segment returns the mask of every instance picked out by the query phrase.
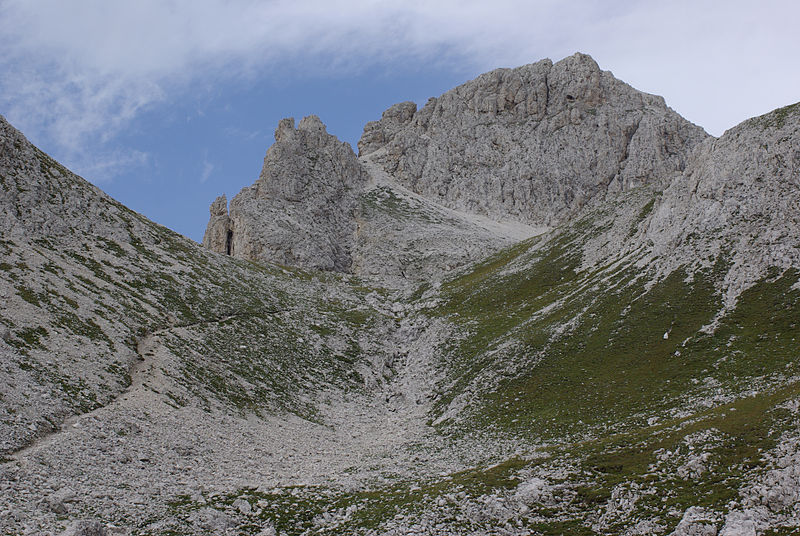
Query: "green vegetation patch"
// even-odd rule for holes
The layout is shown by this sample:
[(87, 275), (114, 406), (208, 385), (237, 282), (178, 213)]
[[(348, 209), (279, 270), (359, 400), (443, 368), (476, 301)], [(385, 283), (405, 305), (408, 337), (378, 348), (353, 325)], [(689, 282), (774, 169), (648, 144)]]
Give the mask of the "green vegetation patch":
[[(461, 328), (445, 349), (450, 376), (440, 386), (442, 393), (435, 412), (442, 412), (455, 397), (493, 370), (496, 383), (472, 396), (466, 427), (476, 426), (536, 439), (558, 439), (590, 429), (638, 427), (647, 419), (681, 407), (689, 400), (700, 400), (719, 389), (732, 394), (745, 391), (752, 382), (781, 373), (798, 361), (796, 334), (800, 316), (800, 291), (791, 288), (798, 282), (798, 273), (792, 270), (760, 282), (742, 294), (735, 309), (719, 320), (712, 335), (701, 329), (713, 322), (723, 304), (717, 289), (729, 265), (722, 256), (713, 268), (689, 275), (679, 269), (654, 284), (645, 284), (653, 278), (625, 265), (588, 274), (576, 272), (579, 260), (567, 236), (526, 252), (524, 246), (515, 251), (506, 251), (445, 286), (444, 303), (435, 313), (445, 315)], [(523, 268), (526, 255), (532, 260), (529, 266)]]
[(519, 432), (556, 437), (587, 425), (594, 426), (609, 422), (622, 422), (638, 414), (654, 412), (692, 390), (692, 379), (700, 367), (711, 365), (708, 360), (701, 364), (688, 353), (681, 353), (682, 344), (713, 318), (721, 305), (712, 280), (707, 274), (696, 274), (694, 282), (688, 283), (684, 272), (677, 271), (647, 290), (642, 282), (633, 281), (630, 273), (618, 287), (600, 290), (593, 301), (585, 304), (585, 309), (568, 332), (552, 336), (551, 326), (560, 320), (550, 323), (551, 316), (534, 322), (515, 333), (524, 348), (541, 352), (541, 359), (514, 378), (503, 382), (487, 399), (484, 417), (495, 425)]
[[(800, 397), (800, 384), (795, 383), (707, 410), (703, 410), (684, 418), (667, 420), (656, 425), (598, 439), (554, 448), (556, 455), (573, 461), (578, 460), (587, 480), (576, 488), (579, 509), (584, 515), (603, 507), (612, 496), (613, 490), (618, 488), (648, 490), (639, 496), (633, 515), (627, 516), (626, 522), (661, 514), (672, 509), (682, 512), (692, 506), (706, 507), (725, 513), (730, 502), (738, 499), (741, 487), (769, 468), (762, 454), (775, 446), (780, 434), (798, 425), (788, 410), (776, 409), (781, 403)], [(623, 532), (626, 527), (621, 523), (608, 529), (613, 533)], [(666, 532), (673, 530), (680, 518), (665, 518), (671, 523)], [(691, 459), (703, 460), (698, 464), (686, 466)]]
[[(447, 370), (451, 384), (438, 402), (440, 410), (448, 403), (479, 373), (490, 366), (505, 366), (488, 351), (495, 349), (548, 305), (556, 302), (572, 292), (581, 258), (573, 243), (577, 236), (565, 234), (536, 248), (538, 239), (529, 240), (499, 253), (469, 272), (443, 285), (443, 303), (431, 313), (447, 317), (461, 327), (463, 336), (452, 340), (445, 349)], [(515, 269), (504, 273), (512, 263), (520, 265)]]
[(113, 353), (116, 347), (113, 341), (93, 319), (83, 319), (74, 313), (70, 312), (65, 312), (56, 319), (56, 325), (63, 327), (69, 330), (74, 334), (84, 337), (95, 343), (103, 341)]
[(22, 299), (31, 304), (37, 307), (41, 306), (40, 298), (46, 297), (24, 286), (17, 286), (17, 293)]
[(41, 339), (48, 336), (48, 332), (43, 326), (38, 326), (36, 327), (30, 327), (19, 330), (14, 333), (14, 338), (9, 340), (8, 342), (20, 349), (27, 348), (45, 348), (42, 344)]
[(777, 128), (782, 128), (786, 123), (787, 119), (796, 114), (800, 113), (800, 102), (780, 108), (768, 113), (750, 120), (764, 129), (772, 127)]
[[(358, 339), (359, 332), (369, 331), (376, 321), (372, 309), (357, 309), (328, 300), (314, 306), (287, 311), (276, 309), (246, 312), (214, 322), (200, 323), (192, 327), (195, 337), (169, 336), (165, 342), (172, 352), (181, 359), (180, 376), (175, 380), (207, 403), (210, 397), (244, 413), (291, 412), (312, 421), (318, 420), (314, 403), (305, 395), (334, 386), (346, 391), (363, 388), (363, 378), (355, 372), (354, 364), (364, 357)], [(332, 346), (328, 338), (336, 339), (337, 344)], [(300, 326), (310, 326), (308, 330), (299, 329)]]

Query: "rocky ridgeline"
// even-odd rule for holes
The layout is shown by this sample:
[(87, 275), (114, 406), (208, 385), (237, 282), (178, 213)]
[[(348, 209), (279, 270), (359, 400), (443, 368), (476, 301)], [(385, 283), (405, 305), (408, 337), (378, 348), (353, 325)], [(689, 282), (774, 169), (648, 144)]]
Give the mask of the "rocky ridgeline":
[(644, 243), (653, 245), (653, 252), (668, 272), (682, 264), (689, 265), (710, 266), (721, 254), (731, 265), (725, 286), (731, 300), (772, 267), (781, 270), (800, 266), (800, 237), (797, 232), (800, 227), (800, 157), (800, 105), (795, 104), (746, 121), (727, 131), (718, 139), (705, 140), (692, 154), (685, 173), (665, 189), (644, 237)]
[[(380, 230), (376, 233), (369, 214), (375, 199), (360, 199), (370, 179), (393, 191), (391, 197), (408, 197), (379, 176), (384, 172), (395, 185), (419, 195), (431, 213), (446, 208), (458, 210), (462, 221), (470, 214), (540, 226), (553, 226), (575, 216), (585, 205), (604, 199), (606, 195), (642, 185), (665, 186), (683, 171), (693, 149), (710, 136), (668, 108), (661, 97), (641, 93), (600, 69), (589, 56), (577, 54), (554, 64), (548, 60), (514, 69), (497, 69), (431, 100), (419, 110), (410, 101), (390, 107), (379, 121), (368, 123), (359, 142), (360, 164), (350, 147), (329, 134), (316, 116), (305, 118), (295, 131), (292, 120), (283, 120), (276, 132), (276, 143), (268, 151), (259, 180), (232, 199), (229, 213), (223, 196), (214, 201), (203, 245), (215, 251), (249, 259), (374, 276), (384, 274), (397, 276), (405, 271), (392, 258), (386, 268), (377, 268), (369, 261), (375, 244), (391, 240), (395, 251), (406, 249), (407, 236), (428, 236), (428, 229), (405, 230), (393, 239)], [(422, 269), (426, 278), (465, 264), (492, 250), (483, 238), (485, 228), (469, 233), (460, 230), (440, 243), (446, 262), (426, 262)]]
[(692, 149), (709, 135), (668, 108), (663, 98), (638, 91), (604, 71), (587, 55), (577, 54), (556, 63), (546, 60), (514, 69), (496, 69), (431, 100), (418, 111), (414, 103), (402, 103), (390, 107), (379, 121), (368, 123), (358, 144), (360, 155), (369, 155), (409, 189), (451, 207), (496, 218), (511, 218), (528, 223), (552, 225), (563, 222), (587, 204), (608, 194), (645, 184), (665, 185), (683, 170)]
[(135, 218), (130, 217), (133, 213), (98, 189), (73, 174), (60, 164), (35, 147), (0, 115), (0, 231), (6, 239), (22, 238), (28, 240), (41, 237), (53, 238), (71, 236), (77, 234), (93, 235), (115, 240), (128, 241), (130, 236), (128, 231), (145, 235), (143, 225)]
[(204, 247), (217, 252), (261, 262), (270, 262), (306, 268), (355, 273), (394, 287), (430, 280), (538, 232), (523, 225), (509, 227), (448, 209), (431, 200), (407, 190), (367, 158), (360, 161), (349, 146), (326, 132), (325, 127), (315, 115), (303, 119), (295, 130), (293, 119), (283, 119), (275, 133), (276, 143), (268, 149), (261, 175), (254, 185), (245, 188), (231, 200), (229, 211), (225, 196), (218, 197), (210, 206), (210, 219), (203, 241)]
[(253, 186), (244, 189), (231, 200), (229, 213), (224, 195), (211, 205), (211, 218), (202, 243), (213, 251), (249, 259), (317, 269), (348, 272), (352, 263), (352, 251), (356, 227), (354, 215), (357, 197), (369, 178), (350, 147), (329, 134), (317, 116), (308, 116), (301, 121), (295, 130), (294, 119), (282, 119), (275, 133), (275, 143), (267, 152), (260, 177)]

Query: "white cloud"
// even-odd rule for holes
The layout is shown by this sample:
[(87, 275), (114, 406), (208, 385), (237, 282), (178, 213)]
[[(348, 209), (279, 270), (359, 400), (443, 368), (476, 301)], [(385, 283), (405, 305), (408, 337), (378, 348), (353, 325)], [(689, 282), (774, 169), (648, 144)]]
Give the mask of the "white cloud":
[(67, 154), (62, 162), (69, 170), (74, 170), (93, 182), (98, 183), (109, 182), (115, 177), (134, 168), (140, 168), (146, 166), (151, 160), (150, 156), (143, 152), (126, 148), (117, 148), (109, 149), (95, 148), (91, 150), (77, 150)]
[(346, 71), (396, 61), (439, 62), (448, 68), (467, 72), (526, 63), (546, 57), (557, 59), (579, 50), (593, 55), (606, 69), (643, 90), (663, 94), (675, 109), (717, 134), (746, 117), (798, 99), (800, 76), (796, 58), (800, 42), (795, 26), (800, 16), (800, 4), (793, 0), (750, 2), (737, 1), (679, 0), (671, 2), (575, 0), (570, 2), (509, 0), (411, 0), (400, 2), (373, 0), (138, 0), (134, 2), (110, 2), (106, 0), (0, 0), (0, 110), (32, 137), (50, 139), (68, 153), (78, 155), (88, 145), (110, 140), (144, 109), (188, 91), (192, 84), (221, 77), (259, 76), (278, 65), (309, 71)]
[(200, 177), (200, 183), (202, 184), (206, 182), (210, 177), (214, 169), (214, 165), (207, 160), (207, 154), (203, 162), (202, 169)]

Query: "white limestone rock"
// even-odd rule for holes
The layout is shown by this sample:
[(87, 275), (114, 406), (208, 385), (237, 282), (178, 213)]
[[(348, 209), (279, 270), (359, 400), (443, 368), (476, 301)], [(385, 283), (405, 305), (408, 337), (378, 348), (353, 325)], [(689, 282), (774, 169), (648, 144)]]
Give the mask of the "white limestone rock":
[(769, 267), (783, 269), (800, 266), (800, 109), (800, 103), (746, 121), (725, 132), (721, 138), (705, 140), (692, 155), (685, 173), (669, 185), (656, 205), (641, 244), (653, 244), (653, 255), (666, 272), (682, 265), (709, 267), (721, 254), (731, 266), (725, 281), (727, 305), (731, 305), (737, 296), (753, 282), (763, 277)]
[(603, 198), (605, 194), (645, 184), (664, 185), (683, 170), (692, 148), (709, 136), (703, 130), (685, 120), (665, 105), (663, 98), (639, 92), (598, 67), (591, 57), (579, 53), (554, 64), (549, 59), (514, 69), (497, 69), (434, 98), (408, 118), (414, 107), (405, 102), (390, 108), (379, 122), (368, 123), (359, 146), (361, 156), (384, 150), (378, 161), (407, 188), (452, 208), (487, 215), (495, 219), (508, 218), (540, 225), (553, 225), (564, 221), (588, 203)]
[(683, 516), (675, 529), (670, 536), (717, 536), (717, 525), (720, 521), (720, 517), (718, 513), (707, 508), (699, 507), (690, 507), (685, 511)]
[(752, 518), (746, 513), (739, 511), (732, 511), (726, 515), (724, 524), (718, 535), (721, 536), (757, 536), (756, 524)]
[(228, 214), (228, 204), (226, 196), (223, 194), (215, 199), (210, 208), (210, 219), (203, 240), (204, 247), (221, 253), (232, 254), (232, 227), (231, 220)]
[[(310, 118), (298, 127), (282, 121), (263, 177), (228, 209), (224, 197), (214, 202), (208, 242), (230, 248), (283, 245), (283, 232), (297, 249), (287, 261), (346, 271), (349, 248), (350, 269), (371, 275), (354, 287), (339, 278), (301, 275), (276, 267), (255, 267), (202, 249), (114, 203), (37, 152), (17, 133), (4, 134), (2, 160), (0, 307), (0, 456), (0, 495), (0, 533), (53, 534), (66, 523), (48, 508), (50, 498), (72, 517), (90, 512), (103, 520), (121, 520), (136, 533), (224, 534), (245, 530), (274, 536), (277, 531), (259, 519), (275, 494), (309, 505), (352, 491), (408, 488), (419, 504), (390, 516), (362, 534), (530, 533), (532, 524), (578, 516), (601, 531), (628, 534), (663, 533), (684, 514), (675, 534), (714, 534), (728, 511), (723, 534), (762, 534), (769, 528), (795, 530), (799, 503), (797, 425), (763, 456), (767, 467), (742, 473), (740, 500), (710, 511), (663, 512), (654, 487), (623, 481), (616, 484), (604, 509), (582, 509), (577, 490), (597, 482), (598, 473), (583, 460), (555, 454), (552, 473), (538, 465), (507, 476), (519, 485), (474, 491), (457, 484), (463, 477), (514, 457), (523, 460), (539, 446), (476, 431), (462, 439), (443, 437), (429, 421), (449, 369), (442, 349), (482, 326), (478, 321), (464, 327), (432, 310), (443, 297), (434, 276), (445, 267), (477, 258), (514, 237), (434, 203), (448, 192), (425, 198), (389, 183), (368, 191), (380, 174), (358, 171), (351, 153), (330, 141), (321, 124)], [(585, 267), (632, 257), (666, 270), (713, 252), (716, 235), (733, 241), (736, 270), (752, 279), (777, 258), (787, 266), (800, 266), (791, 248), (797, 243), (797, 121), (789, 110), (761, 117), (694, 151), (685, 177), (662, 176), (672, 184), (658, 197), (659, 182), (615, 196), (596, 210), (615, 222), (582, 251)], [(587, 68), (588, 81), (565, 82), (574, 101), (569, 113), (557, 115), (538, 96), (506, 81), (469, 102), (474, 114), (515, 126), (505, 115), (521, 118), (517, 133), (524, 136), (529, 114), (541, 124), (567, 121), (547, 139), (584, 132), (573, 122), (601, 115), (606, 89)], [(491, 337), (492, 349), (474, 362), (484, 370), (462, 393), (475, 393), (517, 373), (513, 366), (537, 366), (518, 344)], [(405, 104), (388, 113), (365, 142), (362, 166), (386, 163), (420, 112)], [(714, 459), (680, 449), (675, 459), (658, 455), (652, 476), (706, 479), (717, 469)], [(419, 300), (403, 301), (397, 293), (363, 290), (410, 262), (415, 275), (434, 282)], [(630, 150), (617, 182), (623, 187), (635, 161), (679, 165), (682, 153), (664, 149), (658, 134), (655, 147)], [(579, 177), (586, 155), (565, 144), (564, 154), (542, 151), (568, 188), (573, 180), (556, 167), (571, 160)], [(318, 519), (326, 531), (372, 507), (361, 499)], [(612, 421), (588, 428), (583, 441), (601, 441), (620, 424)], [(784, 221), (735, 219), (737, 204), (753, 215), (767, 211)], [(235, 242), (237, 209), (247, 231), (266, 240)], [(531, 255), (504, 268), (501, 278), (519, 274), (535, 261)], [(466, 416), (468, 395), (447, 406), (450, 417)], [(649, 120), (647, 98), (639, 97), (646, 108), (628, 149)], [(502, 153), (488, 171), (499, 173), (513, 155)], [(557, 93), (557, 78), (547, 77), (545, 101)], [(94, 522), (75, 534), (115, 530)], [(362, 210), (365, 202), (377, 202), (379, 217)], [(712, 218), (730, 217), (718, 233)], [(686, 399), (680, 409), (691, 413), (696, 400)], [(578, 105), (599, 102), (594, 115)], [(598, 148), (590, 128), (585, 147)], [(752, 232), (749, 241), (735, 241), (740, 232)], [(120, 236), (113, 244), (97, 239)], [(290, 180), (277, 180), (286, 169)]]
[(231, 200), (229, 215), (224, 209), (225, 197), (218, 198), (211, 207), (211, 217), (203, 244), (214, 251), (252, 260), (325, 270), (348, 272), (352, 263), (352, 250), (356, 228), (354, 213), (357, 197), (368, 180), (368, 176), (350, 147), (329, 134), (317, 116), (307, 116), (295, 128), (293, 119), (282, 119), (275, 133), (275, 143), (267, 152), (259, 179), (250, 187), (245, 188)]

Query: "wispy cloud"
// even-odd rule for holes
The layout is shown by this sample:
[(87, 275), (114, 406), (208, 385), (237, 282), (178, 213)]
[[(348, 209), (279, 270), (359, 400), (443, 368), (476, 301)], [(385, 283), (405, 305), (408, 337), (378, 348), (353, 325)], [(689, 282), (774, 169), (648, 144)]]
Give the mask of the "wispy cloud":
[(77, 150), (63, 162), (70, 169), (79, 170), (86, 178), (90, 178), (93, 182), (101, 183), (110, 181), (121, 173), (127, 172), (134, 168), (140, 168), (146, 166), (151, 160), (149, 155), (143, 152), (131, 149), (120, 148), (102, 149), (90, 151)]
[(257, 130), (249, 131), (236, 126), (229, 126), (224, 128), (224, 132), (227, 137), (241, 140), (246, 141), (250, 141), (264, 135), (263, 131)]
[(200, 177), (200, 183), (202, 184), (206, 182), (210, 177), (215, 167), (212, 163), (208, 161), (207, 154), (204, 156), (204, 160), (202, 164), (202, 169)]
[(109, 2), (105, 0), (0, 0), (0, 110), (28, 134), (51, 140), (69, 154), (79, 155), (87, 145), (110, 141), (141, 112), (189, 90), (198, 81), (262, 75), (277, 66), (304, 71), (349, 71), (396, 61), (438, 62), (450, 69), (472, 70), (526, 63), (548, 56), (557, 59), (579, 50), (594, 55), (602, 65), (642, 89), (666, 94), (669, 103), (716, 132), (762, 108), (789, 102), (800, 83), (800, 71), (794, 68), (800, 39), (794, 26), (800, 15), (800, 5), (792, 0), (753, 2), (686, 0), (657, 4), (652, 2), (579, 0), (568, 2), (552, 0), (453, 0), (392, 2), (377, 0), (138, 0), (134, 2)]

